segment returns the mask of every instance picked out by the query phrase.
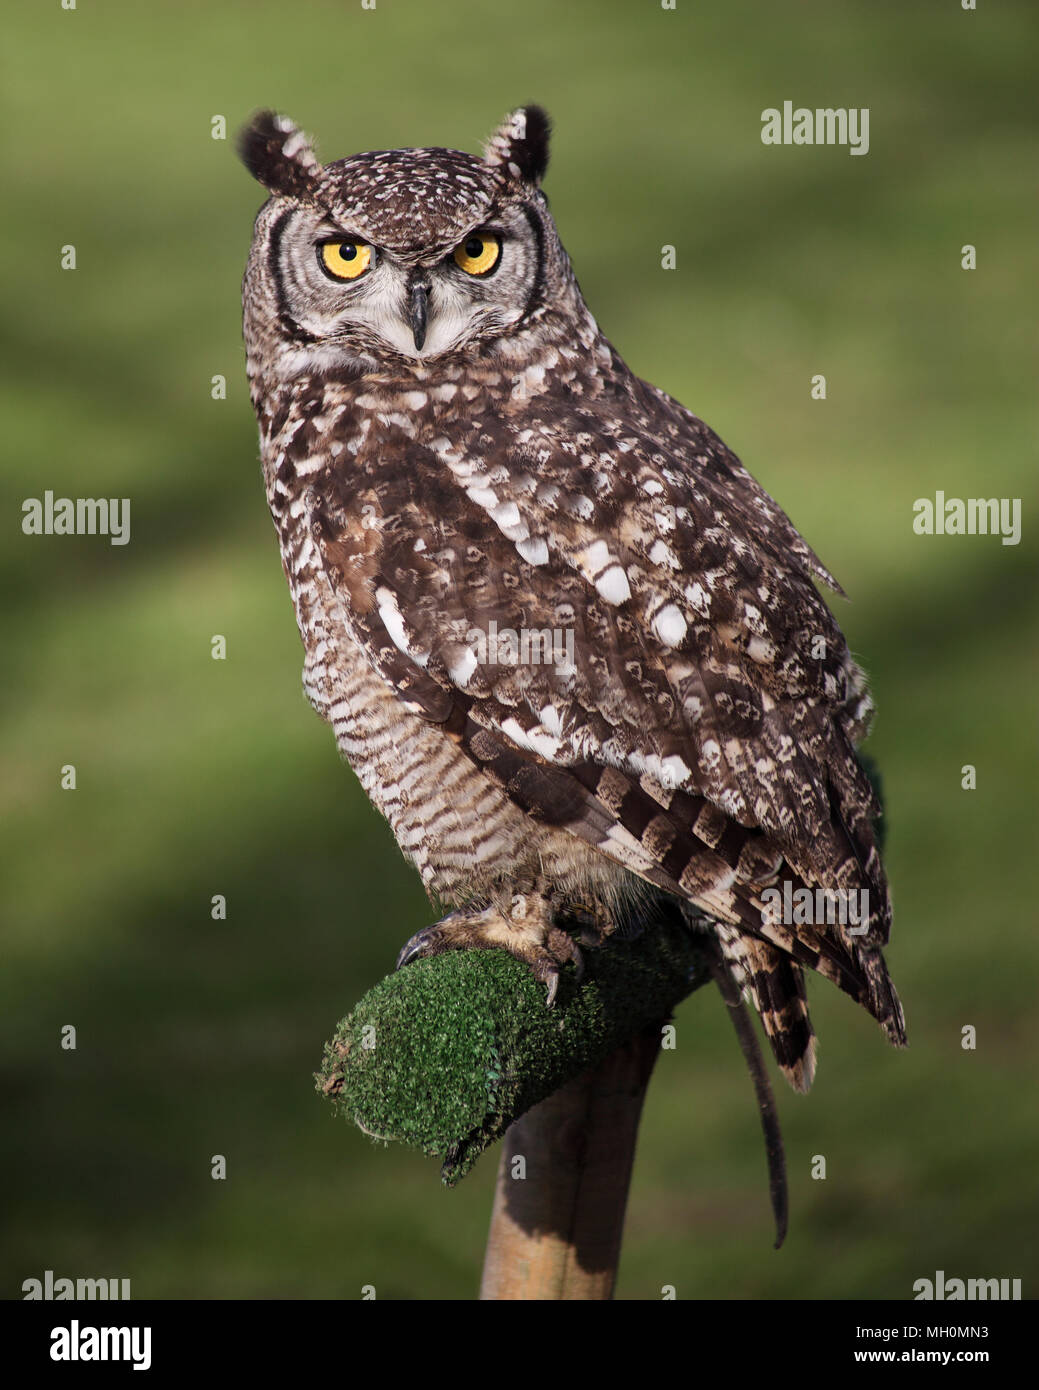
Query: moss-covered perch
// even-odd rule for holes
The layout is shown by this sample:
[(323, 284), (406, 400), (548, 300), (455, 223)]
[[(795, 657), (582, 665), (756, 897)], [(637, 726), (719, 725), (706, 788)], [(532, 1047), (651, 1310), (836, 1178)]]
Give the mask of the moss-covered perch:
[(578, 985), (572, 966), (566, 968), (554, 1007), (547, 1008), (545, 989), (524, 966), (502, 951), (453, 951), (415, 962), (378, 983), (339, 1025), (332, 1042), (327, 1044), (317, 1086), (345, 1116), (374, 1138), (405, 1143), (441, 1160), (443, 1181), (453, 1186), (518, 1116), (602, 1060), (651, 1023), (664, 1020), (680, 1000), (709, 978), (709, 969), (697, 939), (681, 925), (667, 923), (630, 941), (612, 939), (603, 947), (584, 951), (585, 975)]
[[(666, 1021), (679, 1001), (717, 974), (707, 942), (680, 917), (662, 913), (635, 939), (611, 937), (603, 947), (584, 951), (584, 977), (566, 967), (553, 1008), (529, 970), (503, 951), (452, 951), (413, 963), (378, 983), (339, 1025), (316, 1078), (319, 1090), (351, 1121), (376, 1140), (403, 1142), (441, 1160), (443, 1182), (452, 1187), (469, 1171), (481, 1153), (512, 1128), (502, 1159), (483, 1286), (484, 1298), (604, 1298), (612, 1291), (640, 1109)], [(758, 1094), (768, 1147), (779, 1237), (786, 1224), (781, 1149), (758, 1051)], [(745, 1050), (757, 1051), (748, 1020), (732, 994), (724, 989)], [(524, 1159), (517, 1182), (516, 1157)]]

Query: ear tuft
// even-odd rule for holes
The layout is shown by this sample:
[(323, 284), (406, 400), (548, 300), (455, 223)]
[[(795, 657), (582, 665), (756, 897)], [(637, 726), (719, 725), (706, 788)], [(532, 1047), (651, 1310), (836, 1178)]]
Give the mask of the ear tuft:
[(314, 185), (323, 170), (313, 151), (309, 138), (290, 120), (271, 111), (257, 112), (240, 134), (238, 140), (238, 151), (243, 162), (252, 175), (271, 193), (284, 196), (307, 197), (313, 190)]
[(485, 163), (493, 168), (499, 168), (505, 173), (534, 187), (539, 184), (547, 168), (550, 130), (550, 122), (547, 114), (540, 106), (531, 105), (517, 109), (508, 116), (485, 146)]

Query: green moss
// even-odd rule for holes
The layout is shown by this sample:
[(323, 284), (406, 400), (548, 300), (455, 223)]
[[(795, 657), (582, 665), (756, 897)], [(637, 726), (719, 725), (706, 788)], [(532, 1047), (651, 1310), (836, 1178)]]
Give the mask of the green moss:
[(677, 922), (666, 922), (632, 940), (612, 940), (602, 948), (585, 951), (585, 974), (578, 985), (573, 967), (566, 968), (553, 1009), (546, 1005), (546, 991), (524, 966), (502, 951), (455, 951), (417, 962), (378, 983), (340, 1024), (326, 1050), (316, 1084), (345, 1116), (374, 1138), (399, 1141), (443, 1160), (442, 1177), (453, 1186), (519, 1115), (598, 1062), (648, 1024), (666, 1019), (679, 1000), (706, 981), (707, 969), (694, 936)]

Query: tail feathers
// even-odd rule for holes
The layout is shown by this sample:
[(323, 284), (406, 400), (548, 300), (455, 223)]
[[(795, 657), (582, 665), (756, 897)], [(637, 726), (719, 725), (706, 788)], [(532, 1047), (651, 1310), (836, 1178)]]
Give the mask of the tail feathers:
[(761, 946), (772, 946), (781, 957), (821, 974), (868, 1011), (884, 1029), (891, 1042), (898, 1046), (906, 1045), (905, 1023), (901, 1004), (878, 945), (866, 938), (849, 938), (842, 928), (801, 924), (795, 928), (767, 914), (759, 898), (752, 897), (738, 905), (742, 927), (730, 929), (740, 932)]
[(779, 1067), (794, 1090), (805, 1093), (810, 1087), (815, 1073), (815, 1037), (808, 1011), (803, 972), (799, 965), (770, 943), (745, 935), (742, 931), (718, 924), (716, 930), (722, 955), (739, 988), (753, 1003)]
[(891, 1042), (896, 1046), (905, 1047), (907, 1043), (905, 1020), (902, 1005), (894, 985), (890, 978), (883, 957), (878, 950), (864, 957), (863, 964), (869, 986), (869, 998), (863, 1001), (884, 1029)]
[(813, 1080), (816, 1061), (815, 1037), (808, 1010), (803, 965), (807, 965), (832, 981), (876, 1018), (893, 1044), (906, 1046), (906, 1033), (902, 1007), (879, 950), (858, 947), (838, 964), (829, 953), (823, 954), (788, 929), (778, 928), (789, 934), (781, 940), (765, 940), (747, 934), (743, 929), (718, 922), (714, 927), (723, 957), (741, 991), (748, 997), (759, 1015), (774, 1056), (792, 1088), (805, 1093)]
[(829, 980), (869, 1012), (884, 1029), (892, 1043), (903, 1047), (906, 1042), (905, 1023), (901, 1004), (881, 953), (877, 948), (857, 945), (849, 947), (831, 934), (802, 927), (796, 931), (781, 924), (769, 924), (759, 928), (761, 935), (781, 952)]
[(808, 1091), (814, 1078), (816, 1061), (815, 1037), (809, 1014), (803, 973), (800, 967), (768, 948), (760, 954), (772, 956), (771, 960), (765, 959), (755, 978), (752, 994), (768, 1040), (781, 1070), (794, 1090), (803, 1093)]

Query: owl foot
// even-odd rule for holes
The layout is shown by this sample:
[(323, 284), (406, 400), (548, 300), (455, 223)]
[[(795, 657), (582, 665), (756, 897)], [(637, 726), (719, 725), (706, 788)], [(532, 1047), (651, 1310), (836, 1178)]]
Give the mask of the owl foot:
[(574, 962), (576, 981), (583, 976), (583, 960), (579, 946), (565, 931), (554, 925), (544, 900), (533, 895), (517, 895), (507, 914), (494, 906), (478, 909), (461, 909), (415, 934), (401, 950), (395, 967), (399, 969), (417, 959), (434, 956), (448, 950), (481, 949), (504, 949), (516, 959), (527, 965), (534, 977), (546, 986), (547, 1006), (552, 1007), (556, 999), (562, 967), (569, 962)]

